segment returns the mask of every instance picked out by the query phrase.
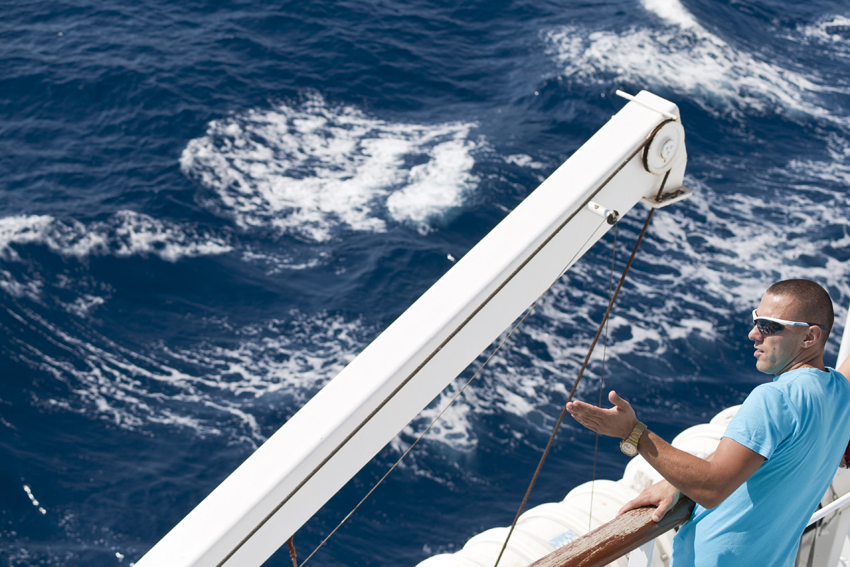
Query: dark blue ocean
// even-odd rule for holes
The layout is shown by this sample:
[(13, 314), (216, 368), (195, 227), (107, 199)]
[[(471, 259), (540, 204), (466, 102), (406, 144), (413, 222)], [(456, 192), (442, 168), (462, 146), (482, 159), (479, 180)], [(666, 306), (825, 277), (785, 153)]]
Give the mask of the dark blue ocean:
[[(136, 561), (625, 103), (613, 92), (650, 90), (679, 104), (687, 136), (690, 200), (658, 212), (610, 321), (604, 383), (632, 401), (644, 422), (668, 438), (739, 401), (765, 377), (754, 369), (747, 321), (764, 288), (780, 278), (809, 277), (827, 286), (837, 305), (837, 323), (827, 357), (834, 363), (850, 297), (850, 10), (846, 2), (662, 0), (442, 2), (438, 1), (238, 2), (0, 2), (0, 565), (115, 566)], [(550, 293), (446, 416), (335, 537), (310, 561), (311, 565), (413, 566), (434, 553), (455, 550), (481, 530), (510, 523), (606, 304), (614, 235), (611, 231)], [(416, 419), (294, 537), (302, 559), (335, 526), (460, 386), (458, 381)], [(567, 418), (530, 503), (557, 500), (593, 476), (594, 437)], [(618, 226), (617, 271), (621, 269), (646, 214), (640, 205)], [(626, 460), (613, 440), (601, 440), (596, 477), (620, 479)], [(601, 344), (578, 395), (597, 400), (602, 366)], [(290, 565), (285, 550), (266, 565)]]

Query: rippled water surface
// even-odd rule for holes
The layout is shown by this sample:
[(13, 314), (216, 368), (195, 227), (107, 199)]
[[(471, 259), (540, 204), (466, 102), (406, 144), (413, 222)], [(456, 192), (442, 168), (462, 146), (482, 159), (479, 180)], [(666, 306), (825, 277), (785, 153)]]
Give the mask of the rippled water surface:
[[(133, 563), (624, 104), (613, 92), (648, 89), (679, 104), (687, 134), (691, 199), (657, 214), (611, 320), (604, 382), (634, 402), (642, 418), (667, 438), (740, 400), (763, 379), (752, 364), (747, 319), (763, 288), (779, 278), (808, 277), (825, 284), (836, 302), (838, 323), (827, 355), (834, 360), (850, 297), (850, 10), (843, 1), (758, 3), (658, 0), (595, 2), (292, 2), (269, 8), (265, 3), (6, 3), (0, 7), (0, 555), (2, 565), (110, 566)], [(482, 529), (509, 524), (604, 309), (613, 243), (611, 232), (562, 280), (437, 426), (311, 563), (318, 565), (414, 565), (435, 552), (456, 549)], [(302, 558), (342, 518), (457, 390), (457, 383), (440, 396), (295, 536)], [(555, 499), (592, 477), (594, 437), (568, 421), (532, 497), (532, 504)], [(613, 441), (601, 441), (598, 477), (619, 478), (626, 461)], [(619, 224), (618, 256), (621, 264), (644, 219), (640, 206)], [(579, 392), (586, 400), (598, 397), (601, 351)], [(288, 554), (278, 552), (267, 565), (290, 565)]]

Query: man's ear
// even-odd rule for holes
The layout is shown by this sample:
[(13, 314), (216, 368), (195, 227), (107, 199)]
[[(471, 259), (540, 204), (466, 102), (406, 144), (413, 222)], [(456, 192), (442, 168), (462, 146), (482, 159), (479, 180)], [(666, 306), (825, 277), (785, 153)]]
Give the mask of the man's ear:
[(820, 327), (814, 326), (810, 326), (802, 344), (803, 348), (810, 348), (817, 345), (822, 337), (824, 332)]

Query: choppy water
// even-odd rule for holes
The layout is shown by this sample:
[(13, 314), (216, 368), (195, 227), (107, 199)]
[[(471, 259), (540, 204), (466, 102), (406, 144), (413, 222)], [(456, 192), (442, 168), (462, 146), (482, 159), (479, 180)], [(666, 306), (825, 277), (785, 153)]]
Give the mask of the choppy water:
[[(539, 183), (624, 104), (613, 91), (649, 89), (679, 104), (687, 133), (692, 199), (658, 214), (612, 318), (605, 381), (635, 403), (642, 418), (668, 437), (738, 401), (763, 378), (753, 369), (746, 320), (761, 291), (776, 279), (808, 276), (827, 286), (837, 304), (839, 337), (850, 300), (850, 9), (842, 2), (719, 3), (706, 1), (401, 3), (396, 2), (184, 3), (82, 3), (73, 1), (0, 4), (0, 562), (5, 565), (111, 566), (134, 562)], [(438, 551), (455, 549), (480, 530), (510, 522), (605, 304), (612, 235), (566, 276), (425, 442), (311, 563), (318, 565), (412, 565)], [(453, 392), (451, 387), (295, 536), (302, 557), (337, 523)], [(560, 435), (531, 503), (559, 498), (592, 475), (593, 436), (569, 423)], [(614, 442), (602, 442), (598, 476), (619, 478), (625, 463)], [(621, 261), (643, 221), (638, 208), (619, 228)], [(596, 398), (601, 362), (598, 356), (580, 395)], [(288, 565), (288, 554), (277, 554), (268, 565)]]

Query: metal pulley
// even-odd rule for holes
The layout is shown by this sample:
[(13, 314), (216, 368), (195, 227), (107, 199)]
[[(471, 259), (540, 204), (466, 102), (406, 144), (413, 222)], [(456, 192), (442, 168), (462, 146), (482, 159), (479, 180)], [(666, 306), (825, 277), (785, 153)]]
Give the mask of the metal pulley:
[(679, 118), (678, 113), (674, 114), (661, 109), (650, 103), (617, 89), (616, 94), (649, 110), (656, 112), (666, 119), (650, 134), (650, 140), (643, 152), (643, 162), (645, 170), (656, 175), (660, 175), (669, 171), (680, 153), (684, 151), (684, 129)]
[(643, 161), (644, 167), (648, 172), (658, 175), (666, 173), (672, 166), (684, 145), (684, 130), (679, 120), (670, 120), (661, 124), (653, 134), (643, 153)]
[[(652, 134), (649, 142), (643, 152), (643, 165), (647, 172), (657, 175), (665, 174), (672, 168), (680, 153), (684, 151), (684, 130), (679, 119), (669, 119), (659, 125)], [(660, 208), (678, 202), (691, 196), (692, 192), (683, 185), (663, 193), (655, 198), (643, 197), (641, 201), (653, 208)]]

